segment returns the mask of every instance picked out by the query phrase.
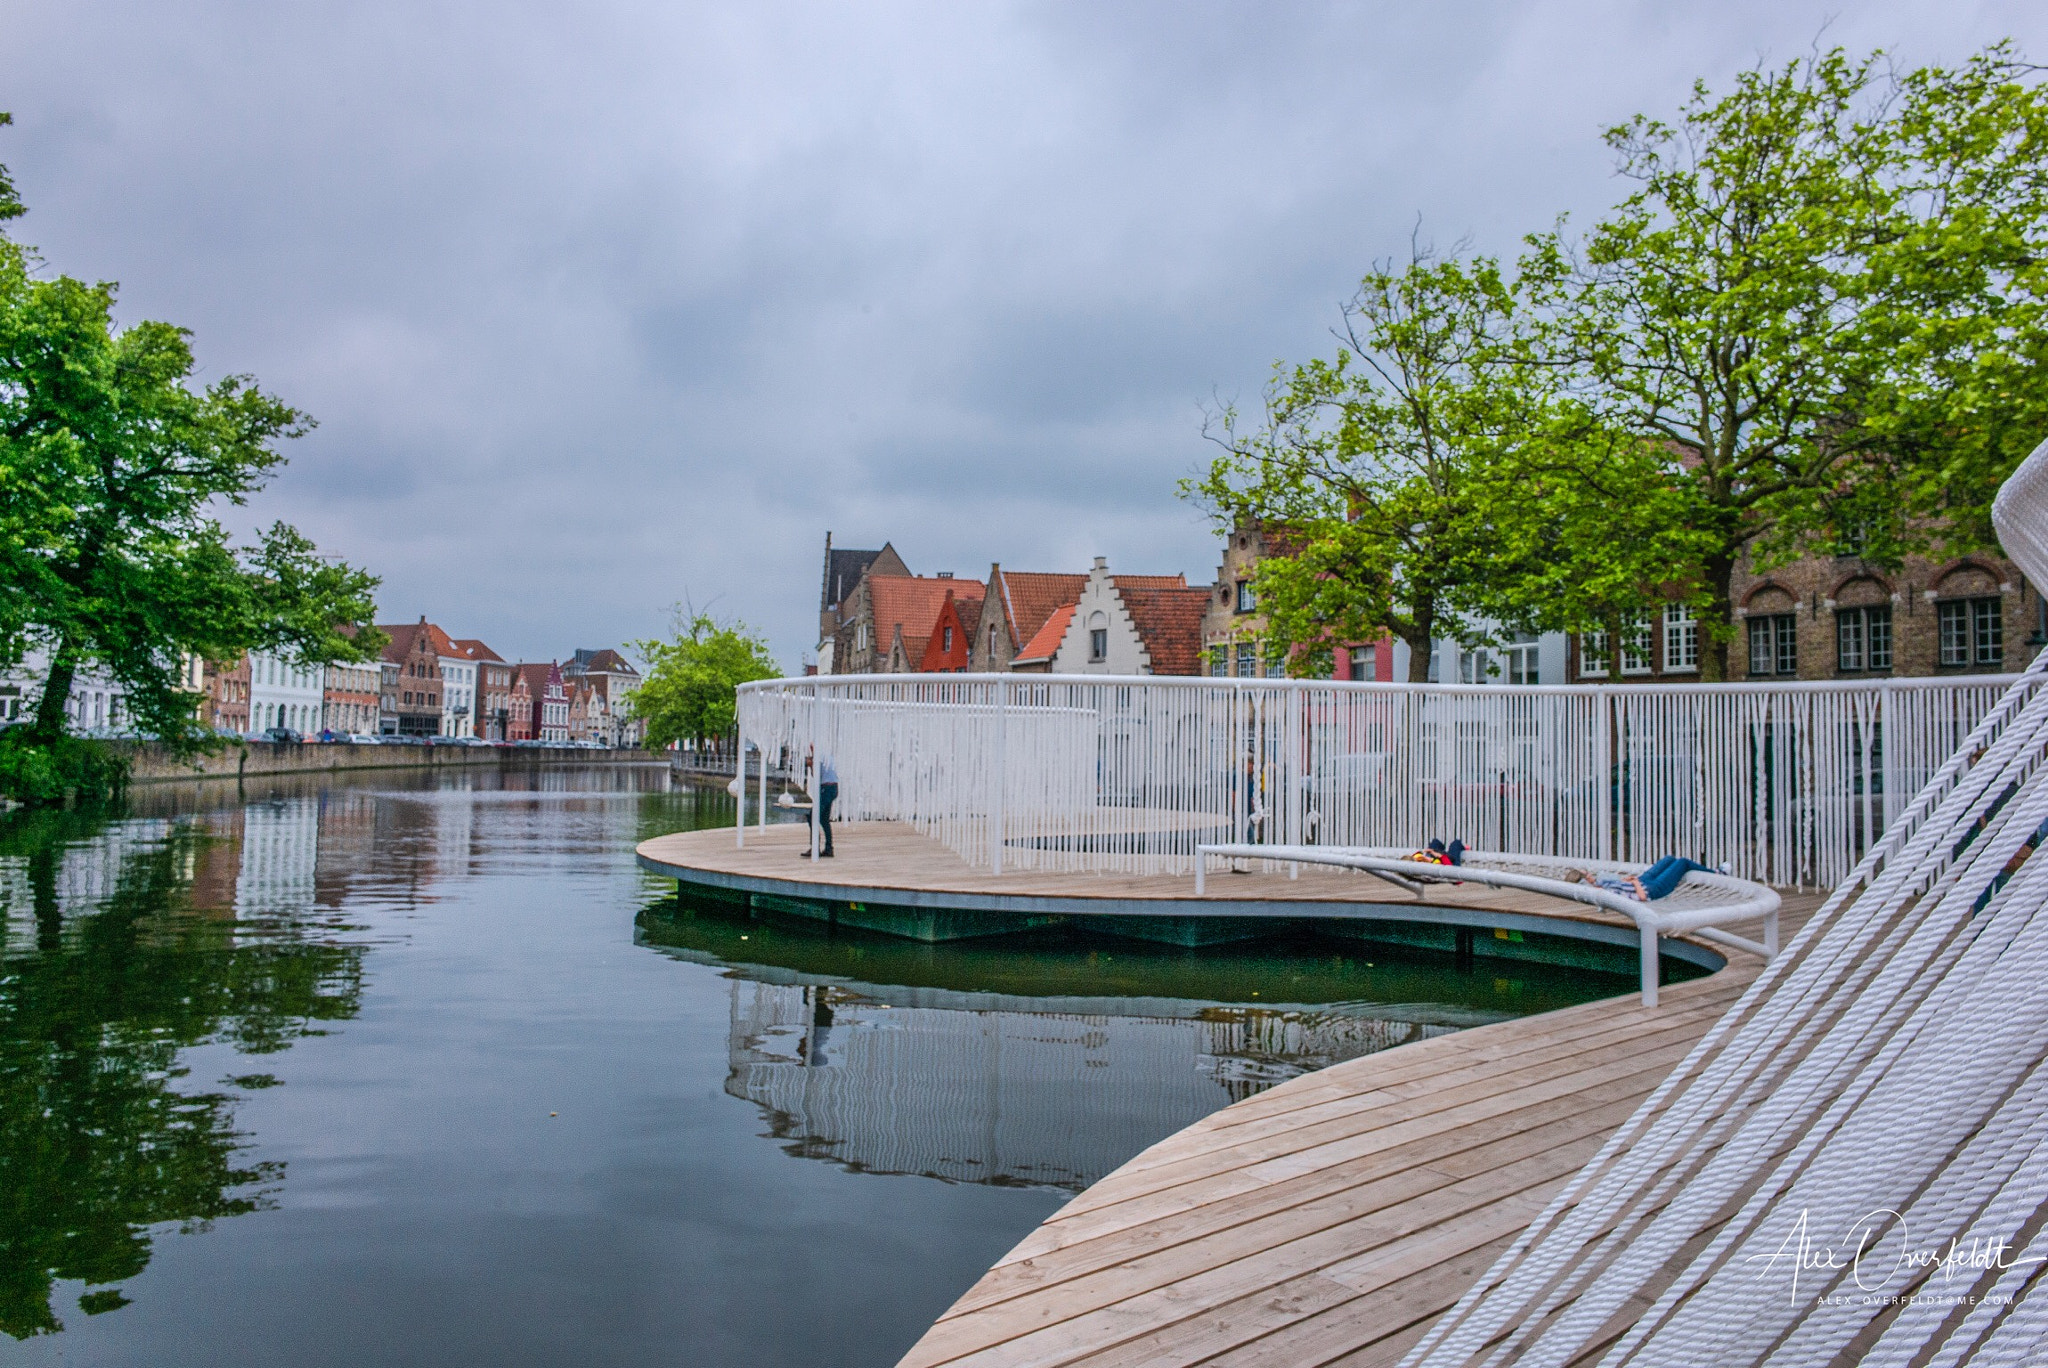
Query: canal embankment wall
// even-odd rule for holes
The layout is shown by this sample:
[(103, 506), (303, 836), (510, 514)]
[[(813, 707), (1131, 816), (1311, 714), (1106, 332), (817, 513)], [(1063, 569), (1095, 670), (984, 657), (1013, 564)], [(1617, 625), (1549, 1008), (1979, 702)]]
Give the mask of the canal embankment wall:
[(667, 765), (666, 755), (632, 748), (607, 750), (449, 746), (393, 746), (302, 743), (297, 745), (247, 740), (210, 754), (181, 757), (154, 743), (115, 743), (131, 762), (131, 782), (137, 784), (274, 775), (319, 774), (360, 770), (442, 770), (527, 769), (539, 766), (581, 767), (626, 764)]

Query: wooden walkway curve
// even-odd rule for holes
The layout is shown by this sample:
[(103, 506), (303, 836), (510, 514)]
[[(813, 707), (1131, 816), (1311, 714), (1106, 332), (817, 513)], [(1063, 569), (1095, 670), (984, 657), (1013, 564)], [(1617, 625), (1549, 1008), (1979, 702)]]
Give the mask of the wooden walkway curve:
[[(1740, 955), (1723, 971), (1665, 989), (1663, 1006), (1647, 1010), (1631, 995), (1398, 1047), (1297, 1078), (1223, 1110), (1151, 1147), (1074, 1199), (1011, 1252), (950, 1309), (902, 1360), (902, 1368), (1053, 1368), (1068, 1365), (1376, 1365), (1397, 1363), (1667, 1074), (1758, 973), (1758, 963)], [(1786, 896), (1787, 936), (1821, 900), (1816, 894)]]

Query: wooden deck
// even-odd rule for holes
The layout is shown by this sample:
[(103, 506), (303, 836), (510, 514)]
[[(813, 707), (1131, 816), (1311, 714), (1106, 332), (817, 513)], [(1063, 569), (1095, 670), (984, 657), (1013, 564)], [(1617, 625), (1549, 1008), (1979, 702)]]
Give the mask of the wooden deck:
[[(1741, 955), (1722, 972), (1666, 989), (1661, 1007), (1646, 1009), (1631, 995), (1398, 1047), (1297, 1078), (1221, 1111), (1155, 1145), (1075, 1198), (995, 1266), (907, 1354), (902, 1367), (1052, 1368), (1056, 1365), (1372, 1365), (1397, 1363), (1667, 1074), (1757, 974), (1758, 962)], [(1821, 895), (1787, 895), (1787, 927), (1801, 923)]]
[[(1635, 994), (1402, 1046), (1300, 1077), (1218, 1112), (1148, 1149), (1071, 1201), (987, 1273), (907, 1354), (902, 1368), (1060, 1368), (1065, 1365), (1368, 1365), (1397, 1363), (1667, 1074), (1761, 970), (1760, 961), (1738, 952), (1718, 973), (1664, 988), (1662, 1006), (1644, 1009)], [(1480, 885), (1433, 886), (1419, 899), (1369, 876), (1327, 869), (1212, 876), (1201, 900), (1190, 877), (1015, 872), (992, 876), (903, 825), (876, 823), (840, 827), (833, 862), (802, 859), (807, 827), (749, 828), (744, 850), (723, 830), (656, 838), (639, 847), (644, 868), (731, 887), (932, 906), (1109, 911), (1135, 902), (1174, 915), (1363, 915), (1550, 930), (1632, 944), (1633, 926), (1598, 909)], [(1782, 913), (1787, 939), (1822, 900), (1819, 893), (1786, 893)]]

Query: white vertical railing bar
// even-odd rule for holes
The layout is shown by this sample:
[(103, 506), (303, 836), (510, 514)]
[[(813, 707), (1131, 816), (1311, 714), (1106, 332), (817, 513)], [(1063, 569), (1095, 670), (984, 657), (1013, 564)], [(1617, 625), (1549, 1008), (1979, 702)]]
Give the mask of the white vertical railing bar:
[[(1430, 686), (1260, 679), (925, 674), (766, 681), (740, 689), (740, 736), (761, 754), (760, 820), (765, 821), (768, 751), (830, 749), (842, 776), (837, 813), (847, 820), (903, 820), (989, 870), (1086, 870), (1186, 874), (1203, 842), (1392, 846), (1460, 836), (1476, 849), (1642, 863), (1677, 852), (1777, 885), (1827, 885), (1845, 875), (1904, 799), (1927, 781), (2013, 677), (1760, 685)], [(746, 779), (742, 763), (738, 841), (744, 842)]]

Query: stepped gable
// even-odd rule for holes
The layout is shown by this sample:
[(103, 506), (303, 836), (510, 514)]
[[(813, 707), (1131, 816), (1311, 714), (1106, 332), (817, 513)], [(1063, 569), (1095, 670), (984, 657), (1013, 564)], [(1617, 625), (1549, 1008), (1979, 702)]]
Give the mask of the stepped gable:
[(985, 585), (980, 581), (945, 578), (869, 574), (867, 582), (877, 646), (885, 650), (900, 639), (906, 653), (915, 648), (921, 658), (923, 645), (929, 640), (948, 593), (963, 605), (970, 600), (978, 604), (985, 595)]
[(1115, 579), (1117, 591), (1148, 654), (1152, 674), (1158, 675), (1195, 675), (1200, 673), (1203, 621), (1208, 608), (1210, 592), (1207, 588), (1189, 588), (1180, 576), (1170, 577), (1179, 583), (1134, 587), (1134, 579), (1163, 579), (1168, 578), (1120, 576)]
[(1072, 601), (1055, 609), (1033, 636), (1011, 661), (1013, 668), (1048, 663), (1059, 648), (1071, 623), (1077, 605)]

